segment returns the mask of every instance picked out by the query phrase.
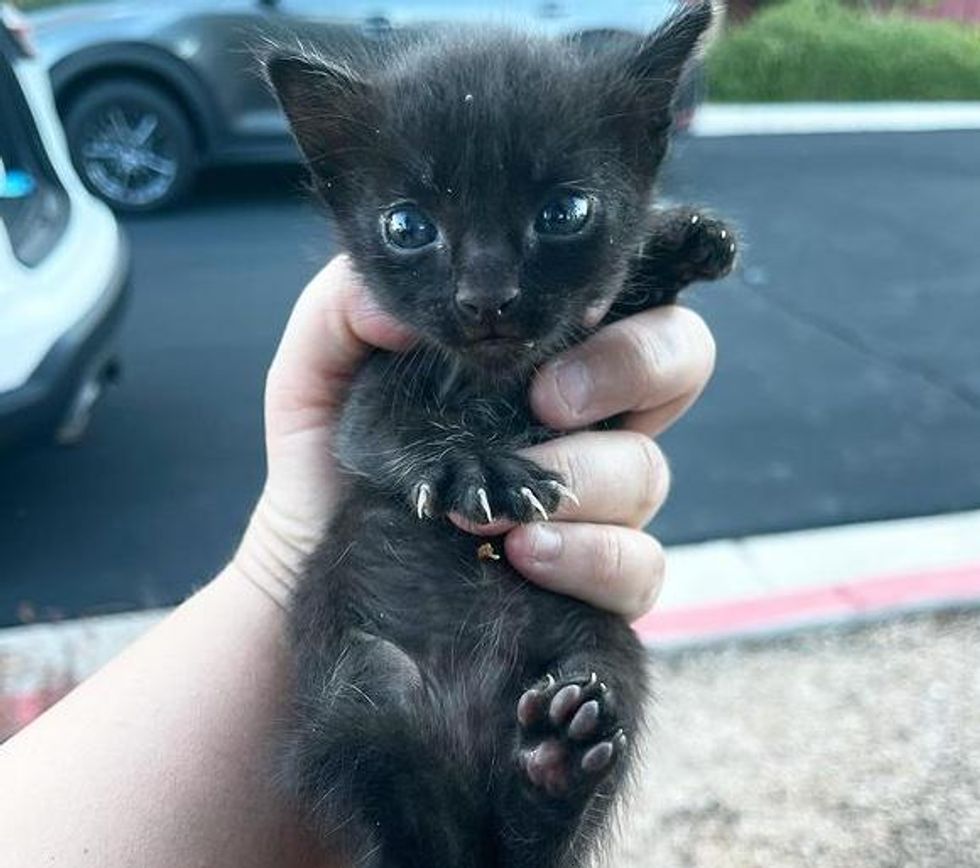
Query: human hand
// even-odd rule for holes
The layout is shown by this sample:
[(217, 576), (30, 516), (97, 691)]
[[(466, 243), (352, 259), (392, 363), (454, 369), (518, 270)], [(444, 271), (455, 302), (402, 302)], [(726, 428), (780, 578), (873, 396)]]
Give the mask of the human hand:
[[(551, 590), (572, 595), (633, 620), (645, 614), (654, 605), (664, 579), (664, 553), (656, 540), (642, 530), (666, 501), (670, 480), (668, 464), (652, 438), (667, 429), (691, 406), (706, 385), (714, 367), (715, 345), (708, 327), (696, 313), (683, 307), (669, 306), (643, 312), (605, 328), (544, 366), (532, 384), (531, 403), (537, 417), (554, 429), (574, 432), (524, 451), (544, 467), (558, 471), (580, 502), (565, 499), (550, 520), (516, 527), (499, 523), (489, 527), (469, 527), (476, 533), (509, 531), (505, 543), (508, 560), (528, 578)], [(621, 416), (621, 425), (614, 431), (575, 431), (613, 416)]]
[[(670, 425), (693, 402), (706, 383), (714, 362), (714, 344), (704, 322), (688, 309), (673, 307), (646, 312), (609, 326), (544, 367), (532, 385), (531, 404), (540, 419), (558, 430), (572, 430), (624, 413), (624, 425), (617, 431), (573, 433), (527, 450), (539, 463), (562, 472), (581, 504), (565, 502), (548, 524), (540, 523), (509, 529), (505, 543), (509, 561), (532, 581), (634, 619), (653, 605), (663, 579), (663, 554), (657, 542), (640, 530), (665, 500), (670, 477), (664, 458), (650, 438)], [(373, 303), (343, 255), (332, 260), (308, 285), (296, 303), (267, 376), (265, 399), (267, 481), (234, 561), (251, 580), (278, 597), (284, 597), (336, 508), (338, 472), (331, 454), (334, 430), (352, 376), (373, 345), (398, 352), (413, 343), (411, 333)], [(549, 540), (557, 553), (545, 558)]]

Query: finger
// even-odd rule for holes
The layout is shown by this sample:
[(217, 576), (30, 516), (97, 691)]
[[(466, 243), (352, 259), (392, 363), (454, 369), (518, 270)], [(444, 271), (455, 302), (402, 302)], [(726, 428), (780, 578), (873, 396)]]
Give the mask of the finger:
[(556, 471), (562, 475), (564, 483), (577, 499), (578, 503), (565, 496), (553, 515), (557, 519), (616, 524), (641, 528), (656, 514), (666, 499), (670, 484), (670, 473), (666, 459), (657, 445), (646, 436), (628, 431), (603, 432), (583, 432), (570, 435), (527, 449), (523, 453), (545, 468)]
[(505, 537), (505, 549), (509, 562), (531, 581), (554, 592), (573, 596), (598, 607), (634, 620), (647, 612), (653, 605), (662, 585), (664, 573), (664, 558), (662, 549), (657, 541), (643, 532), (612, 525), (550, 522), (518, 526)]
[(629, 419), (653, 427), (645, 433), (657, 433), (671, 423), (702, 391), (714, 367), (715, 345), (710, 332), (700, 316), (687, 308), (672, 306), (647, 311), (605, 327), (583, 343), (571, 349), (544, 367), (536, 378), (531, 391), (531, 404), (536, 415), (545, 423), (557, 429), (579, 428), (618, 414), (639, 411), (645, 414)]
[(648, 437), (656, 437), (672, 425), (698, 398), (700, 390), (685, 394), (654, 409), (627, 413), (622, 419), (620, 429), (636, 432)]
[[(551, 519), (616, 524), (639, 528), (645, 526), (661, 508), (666, 499), (670, 485), (669, 466), (660, 448), (645, 435), (624, 431), (576, 433), (522, 451), (542, 467), (558, 472), (564, 480), (564, 487), (575, 497), (563, 496)], [(457, 526), (468, 532), (485, 536), (501, 535), (515, 526), (513, 522), (497, 520), (490, 524), (475, 524), (459, 514), (452, 513), (448, 516)]]
[(290, 428), (323, 423), (324, 414), (332, 414), (342, 402), (351, 376), (372, 345), (394, 350), (404, 349), (413, 341), (410, 332), (393, 318), (381, 310), (369, 295), (345, 256), (338, 256), (316, 275), (302, 292), (293, 309), (268, 374), (266, 391), (267, 419), (274, 430), (282, 425)]

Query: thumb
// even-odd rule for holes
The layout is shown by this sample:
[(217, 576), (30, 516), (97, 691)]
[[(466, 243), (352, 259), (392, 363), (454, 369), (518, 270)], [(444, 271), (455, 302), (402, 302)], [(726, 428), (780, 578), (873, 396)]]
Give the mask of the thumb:
[(268, 373), (266, 384), (266, 423), (268, 434), (280, 435), (329, 424), (345, 397), (351, 377), (373, 346), (394, 350), (405, 349), (414, 338), (408, 329), (382, 310), (370, 296), (344, 254), (332, 259), (308, 284), (296, 302)]

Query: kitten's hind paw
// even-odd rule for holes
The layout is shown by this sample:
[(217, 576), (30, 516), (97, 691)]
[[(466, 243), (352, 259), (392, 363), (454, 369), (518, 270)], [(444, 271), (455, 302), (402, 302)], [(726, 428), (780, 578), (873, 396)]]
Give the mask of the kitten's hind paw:
[(519, 767), (532, 787), (552, 798), (565, 798), (588, 794), (614, 768), (627, 749), (627, 736), (619, 725), (611, 691), (593, 672), (586, 678), (556, 680), (550, 675), (520, 697), (517, 707), (520, 741), (517, 756)]
[(533, 462), (511, 453), (488, 456), (465, 455), (447, 459), (426, 479), (416, 484), (411, 492), (411, 502), (416, 515), (421, 518), (454, 512), (476, 524), (489, 524), (499, 519), (523, 523), (536, 520), (548, 520), (563, 498), (578, 502), (573, 492), (564, 485), (557, 474), (539, 467)]

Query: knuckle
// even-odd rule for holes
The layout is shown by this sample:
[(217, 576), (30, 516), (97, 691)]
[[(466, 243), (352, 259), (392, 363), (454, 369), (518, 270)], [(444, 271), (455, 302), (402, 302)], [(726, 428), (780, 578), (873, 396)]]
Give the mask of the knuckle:
[(685, 334), (683, 344), (685, 348), (684, 353), (695, 381), (699, 385), (703, 385), (709, 378), (714, 369), (717, 355), (717, 347), (713, 334), (704, 319), (694, 311), (687, 308), (677, 308), (678, 322)]
[(653, 440), (641, 434), (633, 434), (638, 455), (639, 466), (637, 476), (638, 481), (635, 508), (635, 513), (642, 523), (659, 510), (663, 505), (668, 495), (670, 484), (670, 472), (668, 463), (662, 451)]
[[(582, 454), (582, 449), (574, 446), (574, 440), (567, 437), (560, 437), (546, 443), (531, 447), (521, 453), (541, 468), (557, 475), (561, 483), (577, 494), (589, 487), (585, 483), (588, 479), (587, 456)], [(569, 503), (563, 503), (565, 510), (569, 509)]]
[(288, 412), (301, 405), (295, 398), (295, 390), (291, 385), (287, 372), (282, 370), (282, 365), (278, 360), (274, 360), (266, 373), (264, 384), (264, 399), (267, 415), (270, 411), (281, 412)]
[(625, 351), (620, 355), (624, 361), (627, 375), (633, 383), (634, 387), (644, 393), (648, 393), (656, 389), (674, 366), (674, 352), (669, 341), (664, 340), (664, 330), (641, 321), (627, 321), (622, 324), (622, 335)]
[(644, 394), (651, 394), (663, 390), (666, 385), (681, 392), (700, 391), (713, 372), (716, 358), (716, 343), (709, 328), (701, 316), (688, 308), (675, 307), (668, 309), (660, 309), (618, 323), (621, 365), (632, 387)]
[(638, 591), (632, 611), (633, 617), (639, 617), (647, 613), (654, 607), (661, 591), (665, 575), (665, 558), (663, 550), (659, 543), (651, 537), (646, 537), (651, 552), (644, 558), (644, 562), (650, 565), (649, 571), (644, 574), (643, 581)]
[(279, 371), (279, 363), (274, 359), (267, 370), (265, 375), (264, 384), (264, 396), (267, 403), (270, 398), (281, 391), (282, 378)]
[(612, 529), (603, 527), (594, 534), (592, 545), (593, 574), (600, 587), (609, 588), (618, 586), (622, 579), (624, 554), (621, 539)]
[(585, 474), (583, 468), (583, 458), (576, 449), (570, 446), (565, 440), (558, 444), (547, 444), (559, 446), (550, 455), (551, 460), (543, 465), (555, 472), (561, 477), (561, 482), (575, 492), (580, 491)]

